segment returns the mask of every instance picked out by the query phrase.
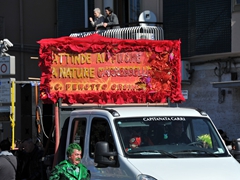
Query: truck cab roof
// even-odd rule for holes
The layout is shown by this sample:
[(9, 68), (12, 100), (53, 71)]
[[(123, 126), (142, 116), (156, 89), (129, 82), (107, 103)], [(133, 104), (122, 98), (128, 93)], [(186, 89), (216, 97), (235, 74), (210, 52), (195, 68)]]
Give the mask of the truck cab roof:
[(115, 117), (129, 117), (134, 115), (135, 117), (152, 116), (170, 116), (168, 115), (175, 116), (181, 116), (190, 117), (192, 116), (197, 117), (208, 116), (205, 112), (199, 109), (190, 108), (176, 107), (111, 107), (103, 108), (85, 109), (81, 109), (75, 110), (71, 112), (71, 116), (79, 115), (79, 113), (82, 114), (100, 114), (105, 115), (110, 113), (111, 114)]

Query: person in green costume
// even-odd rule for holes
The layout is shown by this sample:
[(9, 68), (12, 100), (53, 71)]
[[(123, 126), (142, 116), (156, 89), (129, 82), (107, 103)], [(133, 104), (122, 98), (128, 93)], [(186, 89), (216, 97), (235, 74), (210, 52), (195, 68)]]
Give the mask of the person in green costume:
[(69, 145), (67, 149), (67, 153), (68, 159), (66, 160), (61, 161), (59, 164), (54, 167), (50, 175), (49, 180), (90, 180), (90, 173), (84, 165), (80, 163), (81, 159), (82, 148), (76, 143), (73, 143)]

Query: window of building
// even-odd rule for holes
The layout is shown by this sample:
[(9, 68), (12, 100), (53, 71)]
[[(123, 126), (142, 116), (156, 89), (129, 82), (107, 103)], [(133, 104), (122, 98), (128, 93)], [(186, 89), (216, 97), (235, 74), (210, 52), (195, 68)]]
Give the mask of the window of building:
[(130, 0), (129, 3), (129, 22), (137, 22), (138, 20), (138, 18), (140, 14), (140, 1), (138, 0)]
[(240, 10), (240, 0), (232, 0), (231, 2), (231, 6), (232, 10), (231, 8), (232, 12), (234, 12), (238, 11), (239, 13)]
[(121, 27), (134, 26), (138, 22), (138, 18), (140, 14), (140, 7), (141, 1), (137, 0), (114, 0), (114, 13), (117, 14)]
[(1, 17), (0, 15), (0, 39), (3, 39), (5, 34), (4, 31), (4, 27), (5, 29), (4, 24), (4, 17)]

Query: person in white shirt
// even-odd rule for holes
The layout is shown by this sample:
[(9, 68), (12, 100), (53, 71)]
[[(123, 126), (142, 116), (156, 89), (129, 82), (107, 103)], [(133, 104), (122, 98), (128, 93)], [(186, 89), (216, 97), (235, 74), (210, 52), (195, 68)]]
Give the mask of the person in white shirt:
[(91, 24), (95, 29), (96, 30), (105, 30), (105, 27), (103, 25), (105, 19), (103, 15), (101, 14), (101, 10), (99, 8), (95, 8), (94, 11), (94, 19), (91, 17), (89, 17), (90, 22)]

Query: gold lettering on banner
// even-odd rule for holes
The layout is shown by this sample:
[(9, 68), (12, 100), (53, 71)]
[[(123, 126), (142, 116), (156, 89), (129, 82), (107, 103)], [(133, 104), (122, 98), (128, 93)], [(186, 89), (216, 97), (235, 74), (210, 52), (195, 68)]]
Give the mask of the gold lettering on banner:
[[(134, 84), (129, 84), (113, 83), (109, 84), (103, 83), (104, 84), (96, 83), (92, 83), (94, 84), (88, 83), (75, 83), (67, 82), (66, 84), (65, 82), (65, 86), (64, 90), (62, 86), (61, 85), (61, 90), (70, 91), (99, 91), (110, 90), (114, 91), (121, 90), (136, 90), (139, 88)], [(54, 88), (59, 90), (59, 84), (56, 84), (54, 87)]]
[(91, 53), (74, 54), (60, 53), (53, 55), (53, 59), (52, 64), (62, 64), (73, 65), (77, 65), (92, 64), (92, 62)]
[(68, 78), (73, 79), (90, 78), (95, 78), (95, 69), (93, 68), (59, 68), (59, 74), (58, 78)]
[(99, 54), (97, 54), (97, 58), (96, 62), (97, 64), (100, 63), (105, 63), (105, 59), (103, 58), (105, 58), (104, 54), (97, 53)]
[[(77, 91), (81, 92), (86, 91), (126, 91), (139, 90), (139, 87), (135, 84), (135, 78), (137, 82), (139, 77), (143, 77), (148, 76), (151, 70), (150, 66), (145, 65), (146, 60), (144, 52), (123, 52), (119, 53), (108, 53), (110, 54), (102, 53), (82, 53), (78, 54), (70, 53), (57, 53), (53, 54), (52, 59), (52, 70), (51, 89), (58, 91), (65, 91), (72, 92)], [(130, 77), (134, 82), (129, 82), (125, 79)], [(106, 56), (108, 56), (108, 60), (106, 60)]]

